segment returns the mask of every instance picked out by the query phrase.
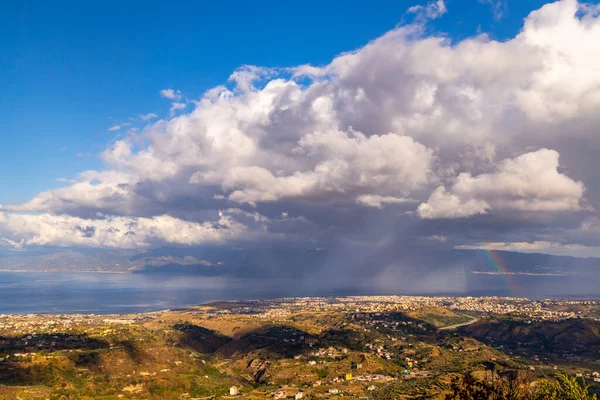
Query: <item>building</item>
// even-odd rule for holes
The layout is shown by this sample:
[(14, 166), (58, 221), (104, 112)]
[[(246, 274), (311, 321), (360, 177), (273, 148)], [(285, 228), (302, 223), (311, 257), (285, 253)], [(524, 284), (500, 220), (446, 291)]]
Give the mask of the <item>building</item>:
[(237, 387), (233, 386), (231, 388), (230, 386), (229, 393), (230, 395), (237, 396), (239, 393), (239, 391)]
[(295, 394), (294, 399), (297, 400), (302, 399), (303, 397), (303, 392), (299, 392)]
[(305, 344), (311, 345), (311, 346), (316, 344), (318, 343), (318, 339), (314, 337), (308, 336), (307, 335), (304, 339)]

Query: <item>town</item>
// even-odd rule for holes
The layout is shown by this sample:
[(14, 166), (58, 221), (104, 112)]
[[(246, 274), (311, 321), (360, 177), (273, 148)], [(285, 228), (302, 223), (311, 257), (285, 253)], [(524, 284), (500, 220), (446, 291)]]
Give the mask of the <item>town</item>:
[[(542, 378), (563, 370), (598, 385), (600, 368), (595, 355), (599, 351), (597, 333), (599, 305), (597, 301), (545, 300), (492, 297), (456, 297), (369, 296), (363, 297), (289, 298), (254, 301), (229, 301), (133, 315), (53, 314), (0, 315), (0, 398), (34, 399), (105, 396), (117, 398), (296, 398), (325, 398), (340, 395), (347, 398), (379, 398), (392, 389), (407, 395), (442, 396), (452, 378), (468, 370), (478, 371), (491, 362), (502, 368), (516, 368)], [(564, 326), (578, 324), (578, 336), (544, 341), (538, 333)], [(490, 332), (506, 333), (504, 324), (510, 324), (511, 337)]]

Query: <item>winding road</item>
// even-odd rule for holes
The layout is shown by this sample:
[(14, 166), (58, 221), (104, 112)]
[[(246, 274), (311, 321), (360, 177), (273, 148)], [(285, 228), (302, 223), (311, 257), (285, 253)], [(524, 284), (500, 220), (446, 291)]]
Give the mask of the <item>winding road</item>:
[(458, 328), (464, 326), (470, 325), (478, 321), (479, 319), (480, 318), (475, 318), (471, 320), (466, 322), (452, 325), (443, 327), (442, 328), (438, 328), (438, 330), (449, 330)]

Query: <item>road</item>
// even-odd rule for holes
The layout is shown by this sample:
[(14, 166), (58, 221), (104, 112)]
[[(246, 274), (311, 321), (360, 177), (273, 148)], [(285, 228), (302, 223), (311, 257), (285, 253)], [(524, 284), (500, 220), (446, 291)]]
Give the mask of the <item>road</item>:
[(480, 318), (475, 318), (471, 320), (466, 322), (452, 325), (440, 328), (438, 329), (441, 330), (449, 330), (458, 328), (464, 326), (470, 325), (478, 321), (479, 319)]

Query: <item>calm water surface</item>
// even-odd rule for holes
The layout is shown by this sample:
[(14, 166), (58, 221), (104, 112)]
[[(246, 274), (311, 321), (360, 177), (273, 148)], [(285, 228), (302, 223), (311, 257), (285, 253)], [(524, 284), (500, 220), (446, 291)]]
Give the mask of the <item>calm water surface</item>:
[(524, 296), (532, 298), (600, 298), (600, 286), (594, 277), (547, 277), (520, 276), (515, 281), (517, 287), (510, 287), (502, 276), (470, 275), (465, 283), (464, 289), (459, 292), (443, 292), (435, 288), (431, 291), (415, 290), (411, 282), (398, 281), (398, 290), (381, 292), (371, 286), (367, 291), (352, 287), (338, 290), (316, 291), (311, 289), (311, 284), (295, 285), (290, 283), (244, 280), (244, 281), (226, 278), (211, 278), (183, 275), (152, 275), (96, 273), (40, 273), (0, 272), (0, 314), (35, 313), (93, 313), (100, 314), (141, 312), (168, 309), (220, 300), (271, 298), (278, 297), (329, 295), (376, 295), (381, 294), (481, 296), (493, 295), (502, 296)]
[[(201, 278), (186, 276), (151, 276), (132, 274), (90, 273), (25, 273), (1, 272), (0, 277), (0, 313), (96, 313), (100, 314), (115, 313), (131, 313), (166, 309), (228, 298), (223, 280), (213, 278)], [(230, 298), (236, 297), (233, 291)]]

